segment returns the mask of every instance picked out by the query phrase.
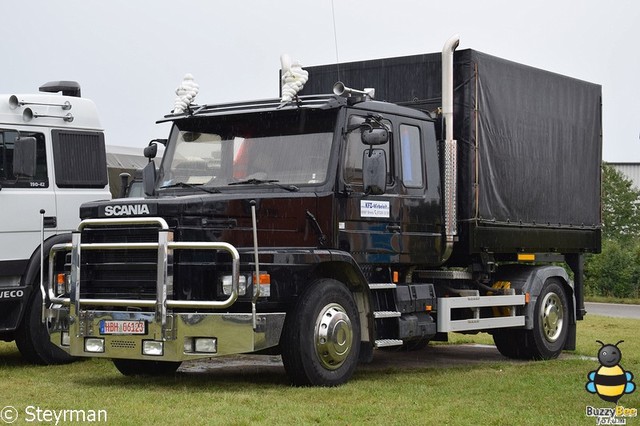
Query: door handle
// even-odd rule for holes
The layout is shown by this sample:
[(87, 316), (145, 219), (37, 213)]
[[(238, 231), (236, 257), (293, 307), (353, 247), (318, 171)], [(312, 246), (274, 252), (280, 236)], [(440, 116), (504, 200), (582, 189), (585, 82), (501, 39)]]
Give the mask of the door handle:
[(386, 228), (388, 232), (396, 233), (400, 233), (401, 231), (401, 226), (399, 225), (388, 225)]
[(46, 215), (43, 219), (43, 222), (44, 228), (56, 228), (57, 226), (57, 217), (53, 216), (46, 217)]

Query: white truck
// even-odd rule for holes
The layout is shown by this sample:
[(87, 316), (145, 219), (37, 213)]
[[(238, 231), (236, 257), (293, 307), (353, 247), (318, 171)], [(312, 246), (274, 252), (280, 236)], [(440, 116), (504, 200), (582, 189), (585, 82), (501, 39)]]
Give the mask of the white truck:
[(10, 341), (15, 340), (21, 353), (28, 361), (40, 364), (50, 364), (70, 361), (71, 357), (50, 342), (46, 326), (42, 321), (41, 262), (41, 247), (44, 241), (45, 257), (52, 245), (71, 240), (70, 232), (79, 224), (79, 205), (88, 201), (111, 198), (108, 183), (104, 136), (93, 101), (81, 97), (81, 87), (71, 80), (45, 83), (37, 94), (0, 95), (0, 340)]

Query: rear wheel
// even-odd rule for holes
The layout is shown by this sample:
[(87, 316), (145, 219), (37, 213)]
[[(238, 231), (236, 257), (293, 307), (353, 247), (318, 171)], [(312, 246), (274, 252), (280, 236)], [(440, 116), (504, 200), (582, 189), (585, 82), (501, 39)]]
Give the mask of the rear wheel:
[(174, 374), (180, 366), (182, 362), (158, 361), (139, 360), (121, 359), (112, 359), (113, 363), (120, 373), (126, 376), (158, 376)]
[(495, 331), (493, 337), (497, 348), (505, 356), (517, 359), (550, 359), (558, 357), (567, 342), (569, 323), (569, 315), (567, 297), (562, 284), (558, 278), (552, 278), (547, 280), (537, 300), (534, 310), (533, 330), (509, 329)]
[(561, 352), (565, 345), (568, 336), (569, 316), (567, 297), (561, 283), (558, 279), (548, 279), (541, 293), (538, 297), (535, 310), (534, 327), (528, 338), (531, 344), (531, 354), (533, 359), (547, 359), (556, 358)]
[(16, 333), (15, 340), (18, 348), (22, 356), (28, 361), (35, 364), (43, 365), (62, 364), (74, 361), (74, 358), (58, 347), (51, 342), (47, 324), (42, 322), (42, 296), (39, 287), (33, 289), (35, 293), (31, 297), (21, 324)]
[(526, 340), (526, 330), (520, 330), (506, 329), (504, 330), (496, 330), (493, 334), (493, 339), (497, 348), (502, 355), (514, 359), (527, 359), (531, 358), (530, 352)]
[(293, 384), (299, 386), (335, 386), (344, 383), (352, 376), (358, 362), (360, 347), (360, 327), (357, 308), (351, 293), (342, 283), (331, 279), (315, 281), (299, 299), (293, 311), (287, 315), (283, 332), (282, 353), (284, 367)]

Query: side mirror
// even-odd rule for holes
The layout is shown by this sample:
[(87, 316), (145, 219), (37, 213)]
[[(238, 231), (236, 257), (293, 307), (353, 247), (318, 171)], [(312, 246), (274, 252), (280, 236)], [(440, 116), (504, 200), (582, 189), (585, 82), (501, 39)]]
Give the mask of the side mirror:
[(151, 161), (152, 159), (156, 157), (158, 148), (156, 142), (155, 144), (153, 140), (148, 146), (144, 148), (143, 155)]
[(386, 144), (389, 140), (389, 133), (388, 129), (384, 128), (374, 128), (370, 128), (362, 131), (361, 135), (361, 139), (364, 144), (371, 145), (381, 145)]
[(36, 137), (21, 137), (15, 139), (13, 158), (13, 170), (14, 174), (17, 178), (20, 177), (33, 178), (36, 173)]
[(375, 149), (371, 148), (363, 152), (363, 163), (362, 167), (363, 179), (363, 183), (365, 194), (376, 195), (384, 194), (386, 190), (386, 177), (387, 173), (386, 166), (386, 152), (382, 149)]
[(118, 198), (125, 198), (127, 195), (129, 184), (129, 180), (132, 176), (128, 173), (124, 172), (119, 174), (120, 180), (120, 187), (119, 194)]
[(156, 170), (155, 163), (151, 160), (142, 170), (143, 181), (143, 185), (144, 193), (149, 196), (153, 196), (155, 192)]

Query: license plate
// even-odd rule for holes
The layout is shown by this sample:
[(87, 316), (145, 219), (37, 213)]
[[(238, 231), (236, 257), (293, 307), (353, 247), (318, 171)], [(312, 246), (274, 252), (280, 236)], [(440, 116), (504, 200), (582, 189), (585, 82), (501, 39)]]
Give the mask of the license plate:
[(101, 335), (129, 335), (140, 334), (142, 335), (147, 333), (146, 326), (146, 321), (110, 320), (101, 320), (99, 323), (99, 330)]

